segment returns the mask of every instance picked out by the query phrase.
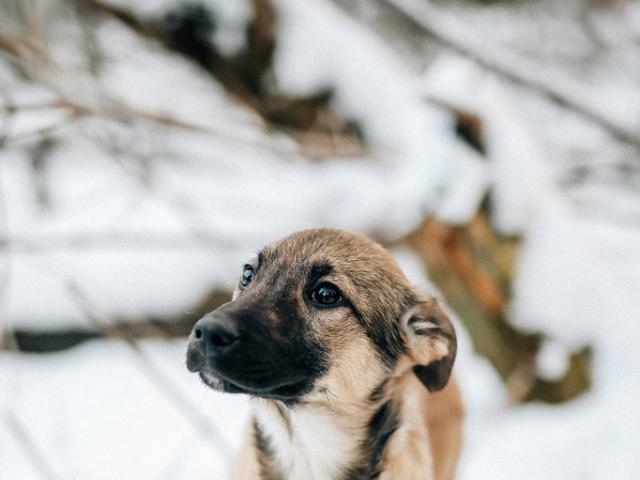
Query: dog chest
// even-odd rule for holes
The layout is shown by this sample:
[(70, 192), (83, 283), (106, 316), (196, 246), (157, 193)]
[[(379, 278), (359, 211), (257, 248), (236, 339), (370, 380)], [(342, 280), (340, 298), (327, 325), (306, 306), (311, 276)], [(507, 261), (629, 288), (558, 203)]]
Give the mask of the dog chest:
[(356, 458), (355, 446), (359, 443), (358, 432), (349, 428), (330, 414), (311, 408), (290, 409), (283, 418), (283, 412), (271, 403), (261, 402), (255, 412), (258, 423), (271, 444), (276, 466), (284, 475), (287, 480), (328, 480), (339, 478), (344, 469)]

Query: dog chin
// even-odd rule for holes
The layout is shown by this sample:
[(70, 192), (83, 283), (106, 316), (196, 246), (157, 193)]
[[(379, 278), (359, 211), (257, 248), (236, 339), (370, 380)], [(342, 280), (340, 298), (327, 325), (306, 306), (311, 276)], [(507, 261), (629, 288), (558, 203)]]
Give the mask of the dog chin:
[(214, 390), (226, 393), (241, 393), (245, 394), (256, 395), (256, 392), (253, 391), (240, 386), (225, 379), (221, 378), (209, 371), (204, 370), (199, 372), (199, 376), (203, 383)]
[(224, 381), (209, 372), (205, 371), (200, 371), (199, 376), (203, 383), (209, 387), (215, 390), (220, 391), (224, 391)]
[(280, 385), (271, 389), (252, 389), (243, 387), (220, 377), (207, 370), (199, 371), (199, 376), (203, 383), (214, 390), (226, 393), (240, 393), (271, 400), (279, 400), (288, 403), (294, 403), (299, 400), (301, 396), (309, 390), (309, 384), (305, 381), (300, 381), (290, 384)]

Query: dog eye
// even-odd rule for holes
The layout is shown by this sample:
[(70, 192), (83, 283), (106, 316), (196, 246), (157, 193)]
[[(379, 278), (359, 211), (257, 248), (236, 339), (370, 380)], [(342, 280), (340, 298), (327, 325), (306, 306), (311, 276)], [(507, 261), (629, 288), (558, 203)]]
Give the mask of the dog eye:
[(241, 285), (243, 286), (247, 286), (253, 279), (255, 275), (255, 272), (252, 266), (248, 265), (245, 265), (240, 281)]
[(311, 295), (311, 299), (316, 305), (325, 307), (328, 306), (333, 306), (339, 303), (343, 298), (341, 294), (338, 289), (334, 286), (328, 283), (324, 283), (319, 285), (312, 291)]

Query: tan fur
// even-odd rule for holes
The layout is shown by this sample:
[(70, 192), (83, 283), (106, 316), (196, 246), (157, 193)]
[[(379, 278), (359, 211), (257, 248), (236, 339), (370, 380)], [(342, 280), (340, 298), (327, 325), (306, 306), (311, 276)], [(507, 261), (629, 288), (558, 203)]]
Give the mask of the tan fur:
[[(311, 265), (328, 262), (333, 269), (323, 278), (339, 287), (358, 312), (360, 322), (403, 322), (400, 333), (408, 349), (399, 356), (392, 372), (383, 363), (376, 347), (350, 309), (312, 309), (306, 304), (301, 288), (286, 291), (288, 301), (293, 302), (309, 324), (310, 334), (327, 346), (330, 353), (328, 370), (294, 408), (289, 409), (273, 400), (255, 399), (254, 415), (234, 468), (234, 479), (239, 480), (255, 480), (261, 478), (261, 463), (255, 437), (254, 423), (270, 437), (275, 467), (284, 476), (283, 480), (329, 480), (341, 477), (342, 473), (360, 458), (370, 419), (386, 401), (391, 401), (398, 409), (398, 425), (386, 444), (380, 462), (382, 480), (453, 480), (461, 443), (463, 409), (459, 389), (452, 379), (442, 391), (431, 393), (427, 389), (431, 372), (415, 373), (414, 367), (447, 362), (449, 370), (455, 356), (455, 333), (442, 308), (433, 298), (418, 292), (410, 285), (394, 260), (384, 248), (363, 236), (337, 230), (320, 229), (299, 232), (264, 249), (262, 253), (263, 267), (256, 273), (276, 280), (253, 286), (253, 295), (262, 295), (279, 288), (277, 282), (289, 265)], [(380, 400), (371, 401), (370, 394), (378, 385), (385, 385)], [(448, 370), (441, 383), (432, 389), (442, 388), (448, 376)], [(407, 301), (414, 306), (407, 312)]]
[(382, 464), (383, 473), (380, 477), (381, 480), (405, 479), (410, 480), (433, 479), (433, 460), (430, 450), (429, 432), (427, 426), (423, 409), (424, 388), (414, 375), (404, 375), (399, 383), (394, 386), (394, 395), (400, 399), (400, 426), (389, 442), (386, 449)]
[[(389, 443), (383, 461), (384, 473), (380, 476), (381, 480), (413, 479), (418, 480), (454, 480), (458, 456), (462, 445), (462, 423), (464, 411), (461, 395), (454, 377), (441, 392), (428, 393), (416, 378), (406, 374), (402, 380), (393, 385), (394, 395), (403, 400), (403, 408), (401, 412), (402, 425)], [(238, 480), (249, 480), (258, 479), (260, 470), (251, 427), (246, 430), (245, 438), (234, 464), (233, 479)], [(345, 428), (356, 426), (358, 418), (366, 418), (373, 412), (369, 411), (352, 412), (338, 417), (345, 422)], [(326, 405), (311, 407), (335, 416), (337, 411)]]
[(452, 378), (442, 391), (433, 393), (423, 398), (423, 406), (429, 431), (431, 450), (434, 460), (434, 471), (436, 480), (454, 480), (457, 461), (462, 445), (462, 425), (464, 414), (464, 408), (461, 395), (455, 378)]
[(253, 430), (253, 426), (250, 422), (245, 428), (245, 432), (240, 449), (233, 463), (232, 472), (232, 478), (239, 480), (260, 479), (260, 467), (258, 459), (257, 451), (255, 446)]
[(409, 359), (402, 359), (397, 368), (398, 376), (391, 381), (388, 387), (393, 391), (392, 395), (400, 399), (403, 406), (401, 412), (402, 426), (389, 443), (384, 460), (384, 473), (380, 478), (385, 480), (396, 479), (451, 480), (455, 479), (455, 470), (462, 444), (462, 422), (464, 415), (464, 405), (454, 376), (442, 391), (433, 393), (426, 392), (422, 384), (408, 371), (412, 363)]
[(368, 403), (366, 397), (359, 396), (359, 392), (371, 392), (384, 378), (381, 374), (382, 368), (377, 365), (379, 361), (369, 340), (362, 334), (343, 337), (344, 344), (335, 345), (338, 355), (334, 355), (331, 359), (331, 366), (328, 373), (319, 380), (315, 390), (305, 398), (308, 403), (315, 403), (326, 404), (330, 407), (340, 408), (359, 411)]

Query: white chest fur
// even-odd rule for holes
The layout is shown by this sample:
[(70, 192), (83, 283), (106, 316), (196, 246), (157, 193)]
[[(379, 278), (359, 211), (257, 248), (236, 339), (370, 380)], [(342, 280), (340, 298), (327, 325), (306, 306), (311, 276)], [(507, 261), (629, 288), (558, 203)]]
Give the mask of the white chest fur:
[(260, 427), (271, 442), (278, 467), (288, 480), (330, 480), (338, 477), (356, 458), (361, 432), (348, 427), (346, 422), (341, 422), (339, 417), (317, 408), (301, 406), (285, 412), (278, 411), (278, 407), (273, 402), (257, 401), (255, 407), (256, 418)]

